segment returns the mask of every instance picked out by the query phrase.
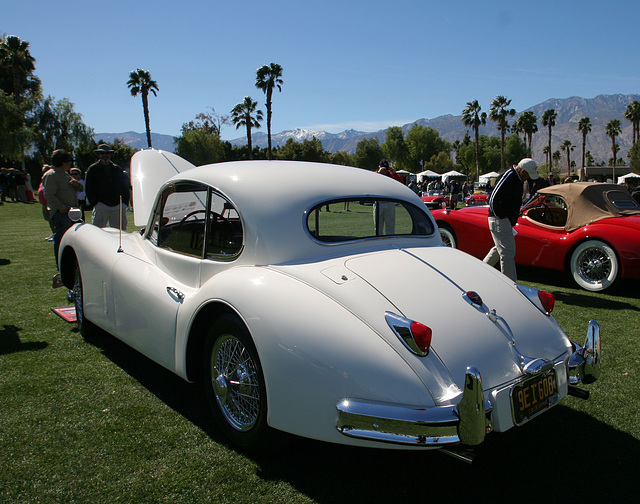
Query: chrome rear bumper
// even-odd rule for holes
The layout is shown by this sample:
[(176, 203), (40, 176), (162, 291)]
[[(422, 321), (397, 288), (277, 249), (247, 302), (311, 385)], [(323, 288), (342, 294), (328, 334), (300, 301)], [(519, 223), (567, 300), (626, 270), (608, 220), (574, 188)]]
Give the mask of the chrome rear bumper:
[(468, 366), (465, 377), (465, 385), (460, 403), (456, 405), (427, 408), (416, 408), (385, 404), (373, 403), (362, 401), (344, 400), (337, 404), (338, 416), (337, 429), (343, 434), (351, 437), (400, 444), (446, 446), (455, 444), (476, 445), (482, 442), (486, 434), (492, 430), (490, 419), (491, 404), (485, 400), (482, 385), (482, 379), (478, 370)]
[[(338, 411), (337, 430), (345, 435), (356, 438), (397, 444), (431, 446), (435, 448), (442, 448), (468, 461), (469, 457), (456, 454), (454, 445), (476, 446), (482, 443), (486, 435), (493, 430), (491, 419), (492, 404), (485, 399), (480, 372), (474, 367), (469, 366), (466, 371), (464, 386), (461, 401), (456, 405), (422, 408), (344, 399), (336, 405)], [(575, 350), (568, 360), (567, 371), (569, 375), (569, 394), (588, 399), (588, 391), (580, 389), (574, 385), (581, 383), (591, 383), (599, 377), (601, 361), (600, 346), (600, 330), (597, 321), (591, 320), (588, 325), (587, 337), (583, 348), (573, 342)], [(535, 374), (542, 369), (539, 365), (544, 363), (548, 367), (551, 363), (541, 358), (531, 361), (524, 369), (524, 373)]]

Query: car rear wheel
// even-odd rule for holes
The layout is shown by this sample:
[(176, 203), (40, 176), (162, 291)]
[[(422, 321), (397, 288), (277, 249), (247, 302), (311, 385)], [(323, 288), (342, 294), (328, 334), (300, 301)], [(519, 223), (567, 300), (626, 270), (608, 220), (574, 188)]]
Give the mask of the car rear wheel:
[(610, 246), (603, 242), (598, 240), (588, 240), (579, 244), (572, 253), (570, 261), (570, 270), (574, 280), (580, 287), (586, 290), (595, 292), (605, 290), (611, 287), (617, 281), (619, 274), (619, 262), (615, 251)]
[(445, 225), (439, 224), (439, 230), (443, 245), (448, 247), (457, 248), (457, 240), (454, 231), (449, 226)]
[(267, 411), (266, 388), (260, 361), (256, 350), (247, 328), (237, 316), (232, 314), (224, 314), (215, 321), (208, 332), (205, 342), (204, 363), (205, 391), (216, 422), (227, 438), (242, 449), (253, 452), (262, 451), (270, 445), (271, 431), (267, 424)]

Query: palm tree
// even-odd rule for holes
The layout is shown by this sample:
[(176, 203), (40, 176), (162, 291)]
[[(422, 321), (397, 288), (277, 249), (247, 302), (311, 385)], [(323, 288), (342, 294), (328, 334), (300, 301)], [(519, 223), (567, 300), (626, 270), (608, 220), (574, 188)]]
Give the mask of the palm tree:
[(524, 111), (516, 121), (518, 131), (523, 132), (525, 140), (525, 146), (528, 141), (528, 149), (529, 157), (533, 156), (532, 155), (532, 135), (538, 131), (537, 122), (537, 118), (532, 111)]
[(584, 117), (579, 120), (577, 129), (582, 135), (582, 163), (581, 165), (583, 169), (585, 166), (586, 138), (588, 133), (591, 132), (591, 125), (589, 117)]
[(555, 119), (558, 117), (554, 109), (549, 109), (544, 112), (542, 116), (542, 125), (548, 128), (548, 151), (549, 155), (548, 160), (548, 165), (551, 166), (551, 162), (552, 160), (550, 156), (552, 151), (551, 145), (552, 133), (552, 129), (555, 125)]
[(509, 126), (507, 119), (510, 116), (514, 116), (516, 112), (515, 109), (507, 109), (512, 101), (503, 96), (498, 96), (491, 102), (490, 107), (489, 118), (493, 121), (497, 123), (497, 128), (501, 133), (501, 171), (505, 170), (504, 154), (505, 134)]
[(263, 119), (263, 114), (261, 110), (256, 110), (258, 103), (254, 101), (248, 96), (246, 96), (243, 101), (237, 104), (231, 111), (231, 122), (236, 125), (236, 129), (238, 129), (242, 126), (246, 126), (246, 130), (248, 145), (248, 155), (250, 160), (253, 159), (252, 146), (252, 139), (251, 132), (252, 128), (260, 128), (260, 123)]
[(152, 80), (149, 72), (141, 69), (137, 69), (129, 74), (129, 78), (127, 85), (130, 89), (131, 95), (135, 97), (139, 94), (141, 94), (146, 131), (148, 146), (150, 149), (152, 146), (150, 127), (148, 96), (150, 91), (156, 96), (159, 89), (156, 81)]
[(561, 149), (566, 152), (567, 156), (567, 173), (569, 177), (571, 174), (571, 165), (570, 152), (574, 150), (575, 146), (572, 144), (570, 140), (565, 140), (561, 146)]
[(256, 87), (264, 92), (266, 96), (267, 125), (268, 141), (268, 159), (272, 159), (271, 127), (272, 111), (272, 96), (274, 88), (277, 88), (281, 93), (281, 85), (283, 84), (282, 75), (282, 67), (278, 64), (272, 63), (269, 65), (264, 65), (256, 70)]
[(481, 112), (481, 107), (476, 99), (471, 102), (467, 102), (467, 107), (462, 112), (462, 117), (461, 119), (464, 125), (472, 128), (474, 132), (475, 142), (476, 173), (476, 180), (479, 181), (479, 127), (482, 125), (486, 125), (487, 114), (485, 112)]
[(10, 35), (3, 38), (0, 44), (0, 66), (10, 69), (13, 98), (15, 103), (19, 105), (22, 100), (24, 91), (28, 86), (28, 80), (35, 69), (35, 58), (29, 53), (29, 42), (22, 41), (18, 36)]
[(612, 141), (613, 168), (613, 183), (616, 183), (615, 170), (617, 158), (616, 159), (618, 149), (616, 143), (616, 138), (621, 132), (621, 124), (619, 119), (613, 119), (606, 124), (605, 129), (607, 135)]
[(633, 129), (632, 140), (632, 147), (640, 138), (640, 101), (632, 101), (627, 107), (625, 113), (625, 118), (629, 120), (632, 124)]

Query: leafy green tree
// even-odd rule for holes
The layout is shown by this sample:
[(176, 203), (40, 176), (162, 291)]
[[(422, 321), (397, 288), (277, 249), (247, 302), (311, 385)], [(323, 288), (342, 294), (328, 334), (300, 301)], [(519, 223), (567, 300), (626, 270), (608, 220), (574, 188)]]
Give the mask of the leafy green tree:
[(268, 143), (268, 159), (272, 159), (271, 123), (272, 119), (272, 98), (274, 88), (277, 88), (281, 93), (283, 81), (282, 78), (283, 68), (278, 64), (272, 63), (269, 65), (264, 65), (256, 70), (256, 87), (264, 92), (266, 96), (267, 125)]
[(618, 147), (616, 143), (616, 138), (621, 132), (621, 122), (617, 119), (613, 119), (606, 124), (605, 129), (607, 136), (611, 139), (612, 143), (612, 148), (611, 148), (613, 160), (612, 166), (614, 167), (613, 176), (613, 182), (616, 183), (615, 170), (617, 158)]
[(632, 123), (632, 145), (635, 145), (640, 137), (640, 101), (635, 100), (630, 103), (626, 108), (624, 116), (628, 120)]
[(306, 139), (302, 142), (297, 142), (291, 138), (288, 139), (284, 146), (280, 147), (277, 153), (277, 159), (298, 161), (321, 162), (328, 162), (329, 158), (329, 154), (324, 149), (320, 140), (314, 137), (310, 140)]
[(565, 152), (566, 152), (567, 158), (567, 173), (570, 177), (571, 175), (571, 165), (570, 152), (574, 150), (574, 148), (575, 148), (570, 140), (566, 140), (562, 143), (561, 147), (561, 150)]
[(408, 149), (406, 145), (401, 127), (394, 126), (387, 129), (385, 141), (381, 146), (383, 152), (393, 166), (397, 169), (402, 169), (406, 167), (406, 163), (408, 159)]
[(434, 154), (426, 164), (425, 168), (433, 171), (437, 173), (442, 174), (447, 172), (453, 170), (454, 166), (451, 157), (445, 152), (441, 151), (440, 153)]
[(559, 171), (559, 163), (562, 156), (561, 157), (561, 153), (558, 149), (558, 151), (553, 152), (552, 156), (552, 160), (554, 164), (556, 169)]
[(515, 123), (517, 130), (523, 133), (523, 135), (528, 143), (528, 156), (532, 157), (532, 135), (538, 131), (537, 118), (532, 111), (524, 111), (518, 118)]
[(475, 143), (476, 180), (478, 182), (480, 174), (480, 163), (479, 140), (479, 127), (482, 125), (486, 125), (487, 114), (485, 112), (481, 112), (481, 107), (477, 99), (470, 102), (467, 102), (467, 106), (462, 112), (462, 121), (465, 126), (472, 128), (474, 133)]
[(176, 139), (176, 154), (197, 166), (219, 162), (225, 159), (225, 151), (219, 136), (210, 133), (203, 129), (188, 129), (182, 131), (182, 135)]
[(526, 141), (522, 139), (516, 134), (512, 134), (506, 138), (505, 142), (504, 153), (505, 162), (508, 167), (518, 163), (523, 158), (529, 157), (529, 152)]
[(0, 156), (0, 160), (7, 164), (11, 164), (12, 161), (21, 159), (24, 146), (29, 142), (29, 133), (25, 126), (24, 113), (20, 106), (16, 104), (12, 96), (8, 94), (4, 91), (0, 89)]
[(629, 151), (628, 156), (630, 161), (629, 164), (630, 168), (636, 173), (640, 173), (640, 142), (636, 142)]
[(157, 82), (151, 79), (150, 72), (142, 69), (138, 69), (135, 71), (130, 72), (127, 84), (130, 90), (131, 95), (134, 97), (140, 94), (142, 101), (145, 124), (148, 146), (150, 149), (152, 146), (150, 124), (148, 96), (151, 91), (155, 97), (157, 95), (157, 91), (159, 90)]
[(582, 117), (578, 122), (577, 130), (582, 134), (582, 163), (581, 165), (583, 169), (586, 165), (585, 164), (586, 146), (586, 138), (592, 127), (589, 117)]
[(74, 104), (65, 98), (57, 101), (49, 95), (35, 110), (30, 120), (30, 125), (34, 133), (32, 137), (37, 159), (40, 163), (48, 162), (53, 151), (57, 149), (65, 149), (76, 154), (80, 152), (92, 151), (94, 146), (93, 135), (93, 130), (82, 121), (82, 116), (74, 110)]
[(358, 142), (353, 158), (355, 167), (358, 167), (369, 170), (375, 170), (378, 168), (380, 160), (384, 157), (383, 151), (377, 138), (364, 138)]
[(347, 166), (354, 166), (353, 156), (343, 150), (337, 151), (333, 153), (329, 154), (329, 163)]
[(28, 94), (39, 95), (41, 90), (40, 80), (34, 75), (35, 67), (35, 58), (30, 54), (29, 47), (29, 42), (23, 41), (18, 37), (13, 35), (4, 36), (0, 42), (0, 88), (6, 93), (13, 96), (14, 101), (18, 106)]
[(552, 162), (551, 155), (552, 149), (551, 145), (552, 137), (552, 129), (555, 125), (555, 121), (557, 117), (557, 114), (554, 109), (548, 109), (543, 113), (542, 118), (542, 125), (548, 128), (548, 147), (547, 154), (548, 152), (547, 162), (549, 167), (551, 167)]
[(414, 172), (420, 171), (421, 161), (428, 162), (433, 156), (443, 152), (448, 153), (452, 148), (451, 144), (440, 137), (438, 131), (433, 128), (420, 125), (414, 124), (408, 132), (404, 141), (407, 153), (406, 170)]
[(505, 136), (509, 126), (507, 118), (515, 115), (516, 111), (508, 108), (511, 102), (511, 100), (503, 96), (497, 96), (490, 104), (489, 118), (497, 124), (497, 128), (500, 132), (501, 136), (501, 164), (500, 162), (501, 171), (504, 171), (505, 165), (504, 152)]
[(250, 160), (253, 159), (252, 144), (252, 136), (251, 134), (252, 128), (260, 128), (260, 123), (263, 119), (263, 114), (261, 110), (256, 110), (258, 104), (248, 96), (246, 96), (243, 101), (237, 104), (231, 111), (231, 120), (238, 130), (242, 125), (246, 128), (248, 155)]

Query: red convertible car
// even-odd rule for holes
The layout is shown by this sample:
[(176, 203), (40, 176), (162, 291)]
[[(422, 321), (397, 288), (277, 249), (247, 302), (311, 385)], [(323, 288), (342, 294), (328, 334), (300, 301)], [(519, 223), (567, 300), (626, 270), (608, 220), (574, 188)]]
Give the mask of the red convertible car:
[(476, 193), (470, 194), (465, 197), (464, 201), (467, 206), (480, 205), (488, 205), (489, 193), (482, 192), (480, 193)]
[(428, 193), (421, 196), (421, 199), (430, 210), (437, 209), (449, 206), (450, 201), (450, 197), (448, 192), (435, 190), (433, 191), (428, 191)]
[[(520, 264), (570, 272), (575, 282), (582, 288), (589, 291), (602, 291), (611, 287), (619, 278), (640, 279), (640, 207), (623, 186), (600, 183), (578, 182), (551, 186), (540, 190), (521, 210), (521, 214), (515, 227), (516, 235), (516, 263)], [(460, 249), (482, 260), (494, 244), (488, 226), (488, 206), (470, 206), (455, 211), (443, 210), (431, 211), (438, 225), (444, 244)]]

